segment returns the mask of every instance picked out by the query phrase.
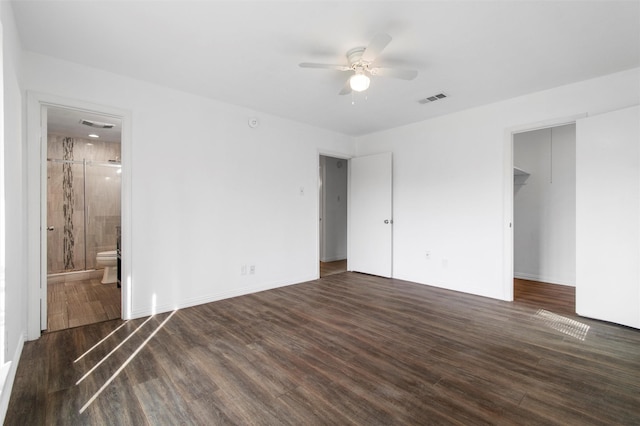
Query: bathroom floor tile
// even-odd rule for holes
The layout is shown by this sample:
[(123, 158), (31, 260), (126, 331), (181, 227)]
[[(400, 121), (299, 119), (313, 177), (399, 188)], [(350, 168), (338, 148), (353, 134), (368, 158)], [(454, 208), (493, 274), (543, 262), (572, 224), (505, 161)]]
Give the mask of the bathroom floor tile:
[(48, 287), (48, 325), (47, 332), (56, 331), (103, 321), (120, 318), (121, 314), (121, 294), (115, 283), (109, 284), (101, 284), (99, 279), (92, 279), (62, 282), (49, 282)]

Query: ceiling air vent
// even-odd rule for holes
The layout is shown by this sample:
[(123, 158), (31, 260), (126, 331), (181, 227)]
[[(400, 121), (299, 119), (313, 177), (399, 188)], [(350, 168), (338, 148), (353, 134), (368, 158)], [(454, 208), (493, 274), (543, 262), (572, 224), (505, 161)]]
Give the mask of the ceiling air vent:
[(424, 104), (432, 102), (443, 99), (447, 97), (447, 95), (443, 93), (438, 93), (440, 94), (433, 95), (426, 98), (422, 99), (418, 101), (420, 104)]
[(109, 129), (113, 128), (116, 126), (114, 124), (106, 123), (83, 119), (81, 119), (80, 122), (81, 124), (96, 128)]

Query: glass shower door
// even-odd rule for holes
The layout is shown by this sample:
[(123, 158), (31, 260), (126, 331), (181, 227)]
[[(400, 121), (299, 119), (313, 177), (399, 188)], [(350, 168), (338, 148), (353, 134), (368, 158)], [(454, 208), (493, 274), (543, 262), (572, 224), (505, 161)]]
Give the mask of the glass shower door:
[(86, 172), (86, 230), (87, 247), (86, 258), (87, 269), (94, 269), (96, 265), (96, 255), (100, 252), (116, 250), (117, 238), (117, 229), (120, 225), (120, 199), (121, 183), (120, 166), (116, 163), (87, 163)]

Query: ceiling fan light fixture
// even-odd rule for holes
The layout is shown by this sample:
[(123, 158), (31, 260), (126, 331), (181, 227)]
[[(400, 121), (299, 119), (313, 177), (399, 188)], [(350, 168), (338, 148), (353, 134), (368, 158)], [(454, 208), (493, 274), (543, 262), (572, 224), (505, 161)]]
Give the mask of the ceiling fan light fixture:
[(350, 77), (349, 83), (352, 90), (357, 92), (361, 92), (368, 89), (370, 82), (370, 78), (362, 72), (355, 72), (357, 73)]

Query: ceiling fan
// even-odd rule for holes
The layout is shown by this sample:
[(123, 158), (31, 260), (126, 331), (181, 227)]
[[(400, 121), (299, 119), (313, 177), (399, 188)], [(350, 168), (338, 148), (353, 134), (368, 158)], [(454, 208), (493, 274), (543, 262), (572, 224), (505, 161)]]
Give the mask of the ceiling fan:
[(378, 33), (373, 39), (367, 47), (359, 47), (349, 50), (346, 55), (349, 65), (340, 65), (313, 63), (309, 63), (303, 62), (298, 65), (303, 68), (314, 68), (353, 72), (339, 93), (341, 95), (346, 95), (353, 91), (360, 92), (369, 88), (371, 76), (379, 76), (397, 78), (405, 80), (411, 80), (415, 78), (418, 72), (414, 70), (381, 67), (377, 67), (373, 65), (379, 55), (392, 39), (388, 34), (382, 33)]

